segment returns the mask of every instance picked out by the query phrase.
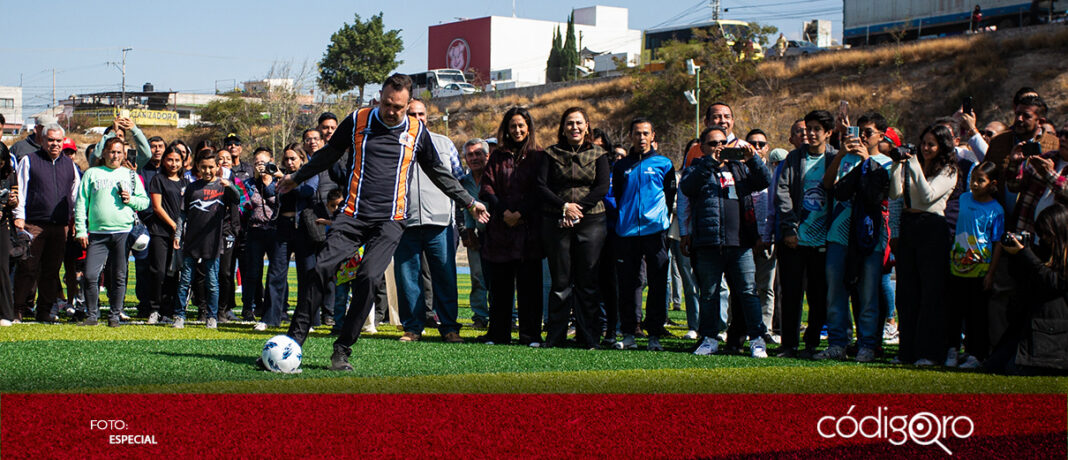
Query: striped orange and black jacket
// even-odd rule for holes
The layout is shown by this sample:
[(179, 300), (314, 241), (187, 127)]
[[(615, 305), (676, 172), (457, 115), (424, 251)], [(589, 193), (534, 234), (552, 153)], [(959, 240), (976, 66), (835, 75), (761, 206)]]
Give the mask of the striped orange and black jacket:
[(379, 117), (377, 108), (363, 108), (346, 117), (325, 147), (316, 153), (309, 162), (293, 175), (293, 179), (299, 183), (329, 168), (340, 159), (346, 150), (351, 149), (352, 153), (344, 169), (346, 181), (338, 184), (345, 193), (339, 212), (368, 221), (405, 220), (407, 216), (409, 186), (413, 171), (412, 164), (415, 160), (434, 184), (454, 200), (465, 206), (474, 201), (452, 175), (449, 167), (442, 163), (425, 126), (414, 117), (406, 117), (399, 126), (387, 127)]

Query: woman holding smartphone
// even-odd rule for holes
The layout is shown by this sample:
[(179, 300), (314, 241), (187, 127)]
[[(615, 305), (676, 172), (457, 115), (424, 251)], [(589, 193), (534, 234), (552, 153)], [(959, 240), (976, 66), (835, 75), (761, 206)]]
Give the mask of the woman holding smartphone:
[(569, 318), (573, 305), (577, 340), (581, 347), (593, 349), (598, 348), (601, 328), (598, 322), (597, 262), (606, 236), (605, 208), (602, 200), (608, 191), (610, 174), (604, 150), (590, 142), (590, 122), (583, 108), (573, 107), (564, 111), (559, 124), (557, 136), (558, 143), (547, 149), (545, 158), (541, 165), (537, 184), (542, 202), (542, 240), (547, 253), (552, 285), (548, 305), (548, 328), (545, 345), (550, 347), (561, 346), (566, 343)]

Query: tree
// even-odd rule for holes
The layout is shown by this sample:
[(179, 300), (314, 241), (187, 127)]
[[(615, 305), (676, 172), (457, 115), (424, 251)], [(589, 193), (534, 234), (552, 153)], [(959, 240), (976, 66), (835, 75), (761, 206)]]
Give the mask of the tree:
[(222, 133), (235, 133), (242, 137), (246, 143), (251, 144), (257, 142), (257, 128), (263, 125), (266, 108), (264, 104), (257, 99), (243, 97), (237, 92), (227, 93), (227, 99), (211, 101), (200, 111), (201, 120), (217, 126)]
[(285, 80), (292, 81), (292, 85), (269, 85), (268, 90), (261, 95), (264, 107), (268, 115), (266, 122), (272, 150), (277, 152), (294, 140), (300, 138), (298, 131), (303, 117), (302, 112), (303, 105), (302, 100), (309, 103), (314, 103), (304, 94), (310, 85), (313, 68), (306, 60), (298, 68), (291, 62), (274, 62), (265, 77), (269, 80)]
[(549, 82), (561, 81), (561, 58), (562, 49), (561, 36), (559, 27), (555, 28), (552, 45), (547, 63), (546, 72), (546, 81)]
[(364, 22), (357, 13), (353, 24), (346, 23), (331, 36), (331, 41), (319, 64), (320, 74), (318, 80), (319, 86), (325, 91), (336, 94), (358, 89), (361, 103), (364, 98), (364, 89), (367, 84), (381, 82), (395, 69), (402, 64), (396, 57), (403, 49), (403, 43), (400, 37), (400, 30), (396, 29), (385, 31), (381, 12)]
[(566, 40), (563, 42), (561, 65), (564, 71), (563, 76), (563, 80), (573, 80), (577, 79), (577, 67), (581, 64), (580, 59), (577, 41), (575, 34), (574, 21), (574, 13), (573, 10), (568, 19)]

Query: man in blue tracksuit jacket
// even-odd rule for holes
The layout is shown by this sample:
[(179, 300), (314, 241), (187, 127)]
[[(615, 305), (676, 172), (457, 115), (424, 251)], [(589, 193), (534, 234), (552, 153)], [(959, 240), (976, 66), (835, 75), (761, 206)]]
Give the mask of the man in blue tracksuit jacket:
[(644, 258), (649, 289), (644, 326), (650, 338), (648, 346), (649, 350), (662, 350), (658, 336), (669, 335), (664, 327), (666, 316), (666, 295), (668, 255), (665, 239), (676, 194), (676, 177), (672, 161), (651, 148), (656, 136), (653, 126), (649, 119), (639, 118), (631, 122), (630, 131), (632, 147), (628, 156), (616, 163), (613, 169), (612, 185), (618, 208), (616, 233), (619, 237), (618, 244), (619, 307), (621, 326), (625, 337), (615, 348), (636, 349), (635, 334), (638, 326), (642, 289), (640, 274)]

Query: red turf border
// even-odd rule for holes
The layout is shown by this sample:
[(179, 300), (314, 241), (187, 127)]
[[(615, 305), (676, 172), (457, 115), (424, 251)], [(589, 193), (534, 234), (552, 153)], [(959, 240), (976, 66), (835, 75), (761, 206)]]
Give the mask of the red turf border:
[[(6, 458), (222, 457), (231, 458), (293, 457), (454, 458), (686, 458), (772, 456), (801, 457), (947, 457), (937, 444), (920, 445), (909, 440), (899, 447), (882, 438), (868, 439), (858, 435), (848, 439), (821, 437), (816, 427), (823, 417), (823, 432), (847, 414), (858, 419), (872, 415), (901, 416), (910, 421), (927, 411), (937, 417), (968, 417), (975, 430), (963, 440), (951, 435), (938, 440), (958, 458), (1021, 457), (1068, 457), (1068, 395), (769, 395), (669, 394), (663, 395), (567, 394), (303, 395), (186, 395), (182, 394), (72, 395), (0, 394), (0, 453)], [(111, 435), (153, 435), (156, 445), (113, 445)], [(107, 422), (92, 428), (92, 420), (122, 420), (124, 431)], [(874, 419), (868, 419), (865, 431), (874, 432)], [(962, 419), (957, 427), (963, 432), (967, 424)], [(842, 430), (850, 432), (848, 420)]]

